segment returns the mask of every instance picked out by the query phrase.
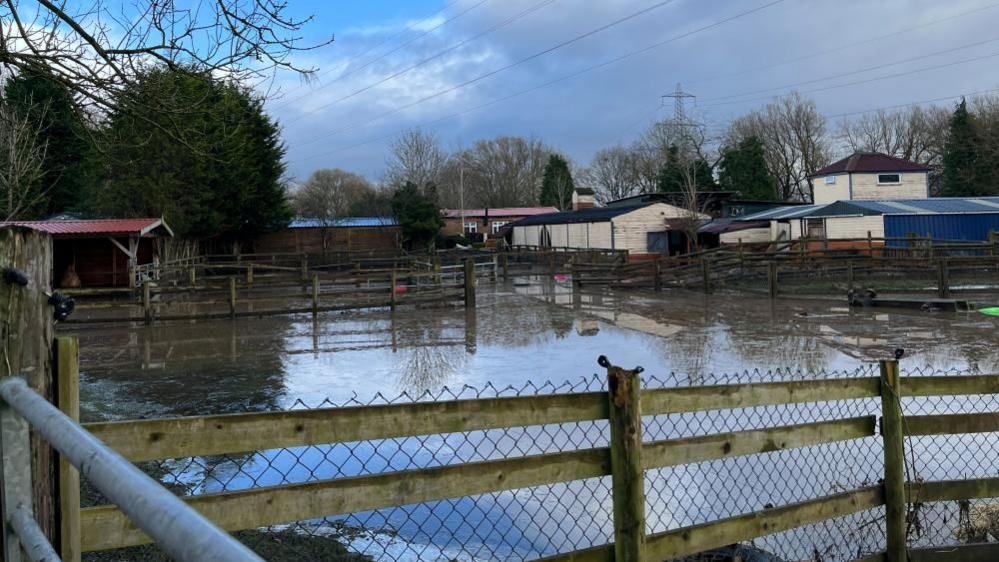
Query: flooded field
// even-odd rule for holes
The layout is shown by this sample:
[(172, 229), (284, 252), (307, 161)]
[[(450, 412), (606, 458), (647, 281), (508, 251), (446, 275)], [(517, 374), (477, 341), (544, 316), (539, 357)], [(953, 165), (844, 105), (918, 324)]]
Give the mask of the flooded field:
[(85, 421), (285, 408), (299, 400), (311, 405), (327, 399), (340, 403), (354, 396), (393, 395), (467, 385), (523, 386), (526, 382), (571, 381), (600, 371), (595, 359), (602, 353), (621, 366), (643, 365), (649, 375), (664, 376), (672, 373), (693, 383), (725, 380), (722, 375), (758, 370), (789, 369), (805, 373), (850, 370), (886, 357), (898, 346), (906, 350), (903, 368), (994, 371), (999, 365), (999, 346), (995, 346), (999, 319), (978, 314), (856, 309), (828, 300), (778, 300), (742, 295), (584, 293), (575, 298), (567, 286), (540, 284), (480, 288), (478, 309), (437, 308), (322, 314), (316, 323), (307, 315), (156, 325), (73, 326), (64, 332), (80, 335)]
[[(643, 377), (658, 384), (700, 384), (854, 373), (904, 347), (906, 371), (998, 371), (997, 320), (980, 314), (850, 309), (840, 302), (684, 293), (572, 292), (568, 285), (535, 280), (480, 288), (476, 310), (447, 307), (371, 311), (320, 315), (317, 322), (307, 315), (150, 326), (91, 326), (80, 328), (83, 417), (85, 421), (264, 410), (336, 404), (439, 396), (443, 386), (465, 397), (536, 392), (547, 380), (556, 383), (540, 391), (597, 390), (603, 377), (595, 359), (603, 353), (620, 366), (645, 366)], [(519, 560), (609, 541), (608, 481), (600, 479), (355, 515), (337, 521), (357, 530), (392, 529), (390, 534), (354, 534), (343, 542), (377, 559), (408, 559)], [(167, 461), (160, 468), (195, 494), (586, 447), (607, 445), (601, 424), (577, 425), (566, 430), (505, 430), (269, 451), (220, 458)], [(838, 444), (648, 471), (650, 530), (669, 529), (875, 483), (881, 470), (880, 437), (871, 437)], [(867, 400), (843, 404), (784, 406), (717, 414), (657, 416), (646, 421), (647, 440), (879, 413), (879, 402)], [(831, 542), (824, 560), (846, 559), (860, 549), (877, 549), (879, 535), (841, 538), (868, 523), (860, 513), (836, 531), (807, 529), (763, 545), (792, 559), (811, 556), (814, 536)], [(928, 457), (957, 458), (952, 443), (932, 442), (923, 447)], [(967, 473), (965, 465), (936, 463), (931, 477), (959, 477)], [(961, 445), (977, 449), (995, 446), (991, 438)], [(936, 530), (948, 538), (951, 530), (945, 523)], [(324, 534), (339, 527), (319, 522)], [(740, 485), (749, 475), (756, 485)]]

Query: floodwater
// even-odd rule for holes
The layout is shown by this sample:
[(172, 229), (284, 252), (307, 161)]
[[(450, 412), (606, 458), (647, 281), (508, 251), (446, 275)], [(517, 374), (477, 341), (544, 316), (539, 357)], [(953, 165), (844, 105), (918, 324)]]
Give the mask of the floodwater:
[[(837, 300), (772, 300), (744, 295), (624, 292), (573, 292), (568, 285), (542, 279), (480, 287), (475, 310), (444, 306), (321, 314), (316, 322), (308, 315), (157, 325), (72, 326), (81, 339), (81, 396), (83, 421), (235, 412), (388, 400), (438, 395), (443, 386), (464, 397), (533, 392), (550, 380), (552, 390), (593, 388), (599, 354), (624, 367), (644, 366), (643, 377), (667, 384), (699, 384), (854, 373), (904, 348), (903, 370), (929, 372), (998, 371), (997, 318), (971, 313), (850, 309)], [(584, 482), (546, 487), (544, 492), (498, 494), (354, 516), (348, 524), (369, 529), (390, 527), (397, 543), (391, 548), (368, 536), (350, 544), (378, 558), (496, 560), (531, 557), (606, 542), (608, 526), (607, 482), (591, 485)], [(655, 531), (702, 522), (877, 482), (881, 460), (878, 437), (848, 443), (649, 471), (649, 526)], [(605, 428), (594, 426), (565, 432), (500, 430), (468, 436), (392, 440), (362, 447), (354, 444), (265, 452), (233, 459), (176, 463), (173, 477), (199, 493), (503, 457), (498, 443), (512, 439), (518, 455), (565, 450), (568, 440), (579, 446), (605, 446)], [(714, 414), (657, 417), (645, 423), (647, 440), (878, 413), (877, 401), (856, 401), (854, 405), (778, 407), (720, 417)], [(809, 558), (814, 545), (802, 538), (775, 543), (787, 556)], [(937, 477), (960, 477), (960, 467), (947, 465)], [(830, 552), (825, 560), (845, 559), (855, 552)], [(763, 484), (743, 485), (749, 475)], [(578, 524), (585, 513), (595, 524)]]
[(339, 404), (355, 396), (366, 399), (378, 393), (388, 396), (466, 385), (522, 386), (527, 383), (572, 381), (602, 371), (595, 362), (600, 354), (623, 367), (643, 366), (648, 376), (666, 377), (673, 373), (682, 382), (709, 384), (736, 373), (790, 369), (810, 378), (821, 372), (849, 371), (890, 356), (897, 347), (905, 350), (904, 369), (995, 371), (999, 364), (998, 319), (978, 314), (851, 308), (830, 300), (775, 300), (754, 296), (701, 295), (694, 293), (584, 293), (575, 297), (567, 286), (541, 283), (479, 288), (478, 308), (442, 307), (321, 314), (316, 323), (309, 314), (193, 323), (75, 326), (63, 331), (80, 336), (84, 420), (89, 421), (286, 408), (300, 400), (312, 406), (326, 399)]

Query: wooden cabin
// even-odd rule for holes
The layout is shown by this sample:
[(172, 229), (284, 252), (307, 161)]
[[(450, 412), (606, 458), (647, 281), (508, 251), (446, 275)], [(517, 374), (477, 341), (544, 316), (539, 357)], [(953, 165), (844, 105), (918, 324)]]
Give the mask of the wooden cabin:
[(161, 218), (140, 218), (136, 219), (98, 219), (94, 220), (60, 219), (37, 221), (16, 221), (0, 223), (0, 226), (17, 225), (48, 233), (53, 239), (53, 284), (62, 288), (91, 287), (131, 287), (136, 285), (136, 266), (157, 262), (163, 254), (165, 238), (173, 236), (173, 232)]

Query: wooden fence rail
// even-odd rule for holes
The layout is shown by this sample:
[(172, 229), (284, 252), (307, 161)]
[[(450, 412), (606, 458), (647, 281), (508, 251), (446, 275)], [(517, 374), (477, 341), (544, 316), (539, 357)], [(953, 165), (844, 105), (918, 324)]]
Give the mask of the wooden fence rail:
[[(919, 501), (941, 501), (999, 496), (999, 478), (911, 483), (888, 461), (883, 484), (844, 492), (645, 536), (643, 471), (648, 470), (868, 438), (878, 435), (878, 419), (871, 415), (641, 442), (641, 417), (800, 403), (860, 400), (880, 401), (885, 416), (905, 396), (941, 396), (999, 394), (999, 375), (896, 377), (897, 361), (883, 361), (881, 376), (639, 390), (639, 371), (625, 371), (607, 363), (609, 391), (363, 406), (84, 424), (88, 431), (133, 462), (252, 452), (273, 449), (523, 427), (589, 422), (599, 431), (610, 430), (608, 446), (388, 472), (185, 497), (185, 501), (226, 530), (234, 531), (296, 521), (607, 476), (614, 478), (615, 543), (553, 556), (550, 560), (663, 560), (692, 554), (887, 505), (889, 529), (918, 485)], [(149, 543), (149, 539), (114, 505), (75, 509), (63, 507), (64, 551), (89, 552)], [(886, 446), (903, 446), (904, 436), (999, 431), (998, 414), (907, 416), (903, 431), (881, 432)], [(72, 338), (62, 338), (57, 356), (58, 372), (74, 379), (77, 372)], [(900, 553), (896, 542), (882, 560), (904, 560), (904, 536)], [(62, 474), (67, 490), (78, 484), (78, 475)]]

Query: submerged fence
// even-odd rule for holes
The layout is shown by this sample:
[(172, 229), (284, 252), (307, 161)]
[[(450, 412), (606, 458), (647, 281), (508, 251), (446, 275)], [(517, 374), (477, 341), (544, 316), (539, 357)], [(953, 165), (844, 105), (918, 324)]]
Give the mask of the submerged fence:
[(571, 270), (574, 281), (580, 284), (597, 284), (623, 287), (678, 288), (709, 292), (724, 289), (768, 294), (772, 296), (806, 294), (843, 294), (852, 289), (871, 288), (881, 291), (934, 294), (942, 299), (959, 293), (999, 291), (999, 243), (948, 241), (912, 238), (869, 238), (865, 239), (802, 241), (776, 244), (764, 243), (729, 245), (690, 254), (625, 264), (573, 264)]
[[(995, 439), (999, 430), (999, 375), (917, 374), (897, 378), (897, 362), (887, 361), (880, 366), (847, 373), (753, 372), (727, 378), (693, 381), (607, 366), (607, 376), (584, 377), (573, 383), (455, 390), (306, 409), (302, 403), (287, 411), (84, 424), (89, 431), (181, 495), (192, 506), (268, 559), (385, 560), (527, 560), (664, 560), (698, 555), (705, 560), (757, 555), (770, 560), (844, 560), (881, 555), (904, 538), (911, 549), (972, 543), (994, 534), (986, 516), (994, 505), (981, 499), (999, 496)], [(113, 505), (93, 505), (65, 513), (64, 526), (78, 529), (79, 549), (88, 560), (157, 559), (147, 537)]]

